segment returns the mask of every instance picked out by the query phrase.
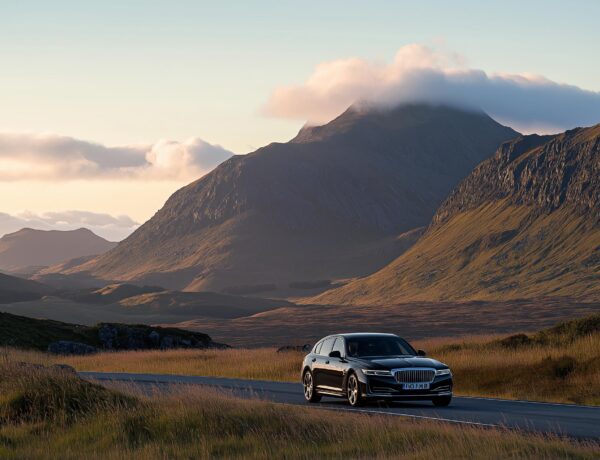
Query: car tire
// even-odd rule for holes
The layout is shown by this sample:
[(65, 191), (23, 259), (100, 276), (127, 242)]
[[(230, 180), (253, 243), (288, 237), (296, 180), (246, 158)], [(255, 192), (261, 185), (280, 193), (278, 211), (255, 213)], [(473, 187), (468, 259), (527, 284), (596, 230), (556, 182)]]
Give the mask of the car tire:
[(314, 385), (314, 379), (311, 371), (307, 370), (304, 374), (302, 379), (304, 394), (306, 401), (312, 403), (316, 403), (321, 400), (321, 396), (316, 391)]
[(432, 403), (437, 407), (445, 407), (449, 405), (452, 399), (452, 396), (444, 396), (442, 397), (437, 397), (432, 399)]
[(364, 401), (360, 389), (360, 383), (357, 377), (353, 372), (348, 377), (346, 385), (346, 395), (348, 403), (353, 407), (357, 407), (363, 405)]

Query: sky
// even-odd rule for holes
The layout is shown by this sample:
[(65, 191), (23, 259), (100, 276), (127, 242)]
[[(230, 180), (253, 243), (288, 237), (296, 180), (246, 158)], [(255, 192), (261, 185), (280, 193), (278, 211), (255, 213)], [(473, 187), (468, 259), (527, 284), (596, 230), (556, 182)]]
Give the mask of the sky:
[(596, 1), (461, 1), (241, 1), (237, 2), (106, 0), (101, 2), (0, 0), (0, 194), (6, 198), (0, 208), (0, 235), (21, 225), (56, 227), (88, 226), (107, 238), (120, 239), (158, 210), (173, 191), (206, 173), (232, 154), (244, 154), (271, 142), (289, 140), (305, 122), (320, 123), (330, 119), (355, 100), (372, 97), (377, 103), (395, 103), (418, 97), (481, 106), (502, 122), (528, 132), (550, 132), (600, 121), (600, 62), (598, 58), (600, 2)]

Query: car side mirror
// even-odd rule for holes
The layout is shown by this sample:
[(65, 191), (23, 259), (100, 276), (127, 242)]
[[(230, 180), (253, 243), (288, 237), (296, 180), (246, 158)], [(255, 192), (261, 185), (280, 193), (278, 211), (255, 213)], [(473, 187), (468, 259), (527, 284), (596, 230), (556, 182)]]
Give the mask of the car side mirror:
[(341, 355), (340, 351), (336, 350), (329, 353), (329, 357), (333, 358), (337, 358), (341, 359), (342, 356)]
[(427, 356), (426, 355), (426, 352), (424, 350), (420, 349), (418, 350), (417, 351), (417, 355), (423, 357)]

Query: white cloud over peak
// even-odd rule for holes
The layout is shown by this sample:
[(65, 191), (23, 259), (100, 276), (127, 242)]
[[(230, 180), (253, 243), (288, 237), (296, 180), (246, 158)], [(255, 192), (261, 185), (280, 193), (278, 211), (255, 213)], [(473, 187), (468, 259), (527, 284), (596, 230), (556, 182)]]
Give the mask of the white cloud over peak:
[(22, 133), (0, 132), (0, 181), (37, 180), (108, 179), (141, 179), (189, 181), (200, 177), (231, 156), (232, 153), (219, 146), (210, 144), (198, 138), (192, 138), (184, 142), (162, 140), (150, 145), (135, 145), (111, 147), (66, 136), (43, 133)]
[(577, 126), (584, 126), (600, 123), (600, 93), (583, 89), (576, 86), (558, 83), (539, 75), (496, 73), (489, 74), (482, 70), (468, 68), (459, 55), (439, 52), (423, 45), (414, 44), (400, 47), (392, 63), (370, 61), (358, 58), (340, 59), (319, 64), (311, 75), (302, 85), (276, 87), (263, 109), (264, 113), (271, 116), (304, 120), (314, 124), (328, 122), (358, 100), (385, 106), (417, 102), (455, 105), (469, 108), (482, 109), (497, 120), (523, 132), (557, 132)]
[(0, 213), (0, 236), (17, 231), (23, 228), (30, 228), (42, 230), (73, 230), (84, 227), (89, 229), (98, 235), (110, 241), (120, 241), (133, 232), (140, 225), (129, 217), (124, 215), (112, 216), (108, 214), (71, 210), (59, 212), (50, 212), (39, 214), (25, 212), (13, 215), (5, 213)]

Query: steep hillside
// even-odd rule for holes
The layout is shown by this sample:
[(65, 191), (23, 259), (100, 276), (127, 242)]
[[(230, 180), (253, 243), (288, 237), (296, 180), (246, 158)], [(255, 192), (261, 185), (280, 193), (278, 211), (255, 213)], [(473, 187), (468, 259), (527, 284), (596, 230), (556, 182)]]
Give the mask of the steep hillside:
[(134, 281), (159, 285), (173, 289), (257, 292), (310, 281), (344, 278), (370, 273), (391, 261), (413, 243), (416, 233), (399, 235), (428, 223), (435, 210), (456, 184), (504, 141), (517, 136), (514, 131), (498, 124), (485, 114), (449, 108), (416, 105), (381, 111), (351, 108), (330, 123), (320, 127), (303, 128), (296, 138), (285, 144), (272, 144), (247, 155), (233, 157), (204, 177), (173, 194), (158, 213), (113, 250), (91, 261), (64, 271), (68, 273), (87, 272), (102, 278)]
[(89, 230), (83, 228), (71, 231), (43, 230), (37, 230), (25, 228), (14, 233), (4, 235), (0, 240), (0, 269), (11, 271), (29, 270), (33, 267), (44, 267), (78, 257), (102, 254), (116, 246), (116, 243), (110, 242), (96, 235)]
[(482, 163), (459, 185), (434, 216), (432, 224), (421, 239), (408, 251), (379, 272), (327, 293), (313, 300), (324, 303), (365, 305), (390, 304), (412, 300), (499, 299), (530, 298), (540, 296), (567, 296), (592, 300), (600, 300), (600, 125), (589, 128), (572, 130), (555, 137), (526, 136), (504, 144), (492, 158)]

